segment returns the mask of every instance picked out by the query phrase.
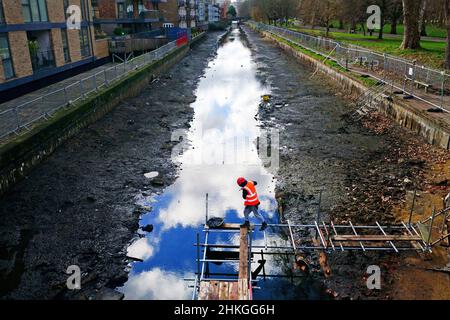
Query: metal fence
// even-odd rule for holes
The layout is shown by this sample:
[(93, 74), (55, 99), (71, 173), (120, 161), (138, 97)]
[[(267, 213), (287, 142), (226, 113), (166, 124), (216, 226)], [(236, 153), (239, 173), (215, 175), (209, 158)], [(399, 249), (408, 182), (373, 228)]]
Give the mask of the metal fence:
[(391, 87), (392, 91), (397, 91), (402, 93), (407, 97), (413, 97), (426, 103), (433, 109), (437, 108), (445, 112), (450, 112), (450, 75), (444, 72), (419, 65), (413, 61), (390, 55), (371, 51), (357, 46), (347, 44), (343, 44), (327, 38), (315, 36), (278, 27), (260, 23), (248, 22), (253, 28), (271, 33), (292, 43), (303, 47), (315, 53), (328, 58), (336, 62), (345, 69), (368, 75), (378, 80)]
[(62, 108), (70, 108), (74, 103), (87, 97), (92, 93), (97, 92), (102, 88), (108, 86), (126, 76), (132, 72), (166, 56), (176, 48), (176, 41), (173, 41), (155, 50), (139, 56), (127, 61), (102, 70), (63, 87), (34, 99), (0, 112), (0, 139), (4, 138), (14, 133), (18, 134), (23, 129), (29, 129), (30, 125), (40, 120), (46, 119)]

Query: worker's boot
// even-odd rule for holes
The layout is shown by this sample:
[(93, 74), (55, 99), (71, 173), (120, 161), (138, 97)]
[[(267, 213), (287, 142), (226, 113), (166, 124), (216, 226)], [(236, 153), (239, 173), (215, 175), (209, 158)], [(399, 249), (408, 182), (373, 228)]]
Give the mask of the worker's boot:
[(260, 231), (264, 231), (267, 227), (268, 226), (266, 222), (263, 222), (261, 227), (260, 230)]
[(241, 227), (246, 228), (250, 228), (250, 224), (249, 221), (245, 221), (241, 226)]

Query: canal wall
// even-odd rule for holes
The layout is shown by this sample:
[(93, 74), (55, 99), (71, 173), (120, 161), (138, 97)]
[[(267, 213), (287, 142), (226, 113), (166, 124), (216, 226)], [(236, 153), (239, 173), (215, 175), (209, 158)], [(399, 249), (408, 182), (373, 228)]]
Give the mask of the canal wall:
[[(382, 113), (395, 121), (402, 126), (424, 137), (428, 143), (449, 150), (450, 148), (450, 126), (445, 120), (432, 116), (425, 110), (421, 110), (412, 106), (404, 100), (395, 96), (391, 97), (384, 95), (373, 100), (372, 104)], [(349, 74), (341, 72), (310, 56), (281, 41), (268, 32), (258, 31), (264, 36), (300, 62), (325, 75), (331, 80), (330, 83), (349, 98), (357, 98), (369, 89), (365, 85)]]
[(83, 128), (103, 117), (123, 100), (138, 95), (154, 78), (163, 73), (177, 63), (188, 53), (190, 48), (200, 42), (207, 35), (203, 33), (189, 43), (178, 48), (165, 57), (152, 63), (103, 89), (71, 107), (63, 109), (54, 114), (50, 119), (36, 126), (30, 131), (17, 137), (10, 142), (0, 147), (0, 196), (9, 190), (12, 186), (23, 178), (36, 166), (49, 156), (65, 141), (76, 134)]

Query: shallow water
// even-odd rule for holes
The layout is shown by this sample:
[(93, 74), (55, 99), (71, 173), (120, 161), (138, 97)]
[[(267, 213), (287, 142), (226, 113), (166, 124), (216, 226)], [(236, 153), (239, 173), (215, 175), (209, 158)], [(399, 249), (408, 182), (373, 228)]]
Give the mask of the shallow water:
[[(196, 268), (196, 234), (200, 233), (203, 241), (202, 229), (206, 214), (206, 196), (208, 192), (208, 217), (223, 217), (227, 222), (241, 223), (243, 216), (243, 201), (240, 189), (236, 184), (237, 177), (242, 176), (258, 182), (257, 189), (261, 203), (260, 211), (269, 223), (278, 223), (277, 205), (274, 197), (275, 181), (272, 174), (274, 168), (267, 168), (258, 154), (257, 138), (264, 134), (256, 117), (262, 94), (270, 93), (270, 88), (262, 85), (256, 77), (256, 64), (252, 59), (251, 52), (245, 45), (238, 30), (233, 30), (218, 49), (217, 54), (208, 64), (196, 90), (196, 101), (190, 105), (195, 111), (189, 132), (174, 132), (173, 140), (183, 140), (173, 150), (173, 160), (180, 164), (179, 175), (176, 181), (161, 194), (151, 198), (136, 198), (141, 205), (152, 207), (150, 211), (141, 218), (140, 226), (151, 224), (155, 227), (151, 233), (144, 234), (128, 248), (128, 256), (144, 260), (130, 264), (129, 280), (119, 290), (125, 293), (125, 299), (191, 299), (192, 289), (184, 278), (193, 278)], [(314, 281), (300, 278), (260, 278), (253, 294), (254, 299), (311, 299), (320, 298), (320, 288)], [(282, 275), (291, 274), (292, 256), (264, 256), (268, 261), (265, 266), (265, 275)], [(210, 242), (239, 244), (237, 233), (220, 233), (210, 237)], [(214, 273), (237, 273), (237, 263), (227, 263), (220, 265), (210, 265), (209, 272)], [(267, 230), (268, 243), (284, 243), (283, 237), (274, 230)], [(263, 245), (263, 233), (254, 232), (253, 245)], [(251, 223), (259, 223), (255, 218), (251, 217)], [(255, 261), (253, 270), (258, 266)]]

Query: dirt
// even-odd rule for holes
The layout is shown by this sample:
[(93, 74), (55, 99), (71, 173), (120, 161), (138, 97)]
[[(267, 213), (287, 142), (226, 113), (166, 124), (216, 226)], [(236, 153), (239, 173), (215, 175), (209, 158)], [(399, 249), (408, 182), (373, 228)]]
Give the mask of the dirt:
[[(322, 189), (321, 207), (321, 219), (341, 223), (351, 221), (355, 224), (394, 223), (406, 218), (398, 213), (399, 209), (407, 206), (407, 196), (413, 190), (434, 190), (438, 209), (442, 208), (441, 197), (449, 191), (446, 184), (436, 189), (433, 185), (445, 179), (437, 167), (446, 167), (448, 172), (449, 152), (430, 146), (421, 138), (401, 127), (380, 114), (374, 113), (358, 121), (350, 121), (348, 115), (352, 110), (348, 99), (339, 94), (339, 88), (322, 75), (311, 76), (313, 71), (287, 55), (271, 41), (263, 38), (250, 29), (245, 28), (253, 54), (259, 66), (258, 73), (262, 81), (270, 83), (273, 88), (270, 106), (261, 107), (259, 115), (265, 126), (280, 128), (280, 167), (277, 175), (277, 198), (283, 210), (284, 217), (294, 223), (310, 223), (316, 219), (319, 193)], [(311, 277), (322, 283), (324, 290), (334, 299), (401, 299), (448, 298), (448, 275), (423, 270), (423, 259), (416, 254), (406, 254), (347, 252), (328, 254), (328, 261), (333, 276), (326, 278), (319, 264), (319, 257), (315, 252), (307, 256), (312, 268)], [(378, 265), (381, 271), (381, 290), (369, 290), (366, 285), (367, 269), (371, 265)], [(425, 264), (443, 267), (448, 260), (442, 250), (435, 250), (434, 258)], [(416, 275), (420, 275), (420, 281), (403, 289), (405, 282), (410, 281)], [(439, 285), (434, 284), (438, 280), (442, 280)]]
[[(173, 182), (176, 176), (176, 166), (170, 161), (171, 149), (177, 142), (171, 142), (171, 132), (178, 128), (187, 128), (194, 112), (189, 106), (195, 99), (193, 93), (207, 63), (214, 53), (220, 33), (209, 33), (206, 39), (199, 44), (165, 75), (150, 84), (136, 97), (123, 102), (101, 120), (85, 129), (67, 142), (0, 200), (0, 293), (1, 299), (91, 299), (97, 297), (97, 293), (105, 288), (115, 288), (127, 280), (126, 268), (129, 261), (126, 257), (126, 249), (138, 227), (139, 218), (144, 209), (135, 204), (140, 197), (158, 193)], [(66, 272), (69, 265), (79, 265), (82, 275), (81, 290), (67, 290), (66, 281), (69, 276)], [(157, 170), (159, 177), (152, 179), (145, 178), (143, 174)]]

